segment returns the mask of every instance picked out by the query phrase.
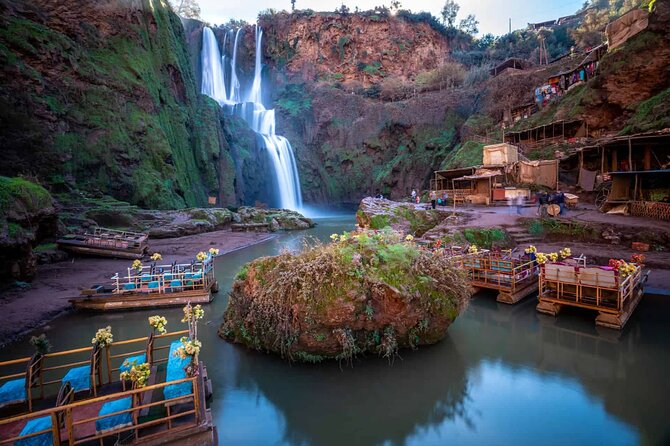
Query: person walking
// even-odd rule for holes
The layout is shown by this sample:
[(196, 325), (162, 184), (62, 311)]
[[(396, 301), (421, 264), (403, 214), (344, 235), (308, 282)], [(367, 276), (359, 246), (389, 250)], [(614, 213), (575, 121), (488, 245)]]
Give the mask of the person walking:
[(430, 197), (432, 209), (436, 209), (437, 194), (436, 191), (431, 191), (430, 193)]
[(516, 198), (516, 211), (517, 215), (522, 215), (522, 209), (524, 205), (525, 201), (525, 197), (523, 195), (519, 194)]
[(411, 195), (412, 201), (413, 202), (415, 202), (416, 201), (417, 193), (415, 189), (412, 189)]

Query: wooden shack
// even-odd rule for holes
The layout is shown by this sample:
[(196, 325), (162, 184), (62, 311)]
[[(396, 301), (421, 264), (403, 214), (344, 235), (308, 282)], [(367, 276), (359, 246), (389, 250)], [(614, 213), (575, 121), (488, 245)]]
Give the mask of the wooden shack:
[(513, 164), (518, 161), (518, 148), (508, 143), (499, 143), (501, 144), (488, 145), (483, 147), (483, 166), (501, 166)]
[(609, 195), (602, 208), (605, 213), (616, 208), (622, 212), (632, 215), (663, 220), (670, 220), (670, 169), (668, 170), (634, 171), (620, 172), (611, 172), (612, 185)]
[(501, 171), (496, 169), (490, 170), (491, 169), (479, 168), (471, 175), (466, 175), (453, 179), (454, 189), (471, 190), (470, 194), (465, 196), (465, 202), (473, 204), (482, 204), (489, 205), (493, 199), (493, 189), (495, 184), (503, 179), (504, 175)]

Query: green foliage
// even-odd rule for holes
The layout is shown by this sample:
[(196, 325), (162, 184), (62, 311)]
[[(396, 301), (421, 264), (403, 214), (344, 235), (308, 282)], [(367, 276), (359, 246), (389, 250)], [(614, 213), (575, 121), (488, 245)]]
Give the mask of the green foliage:
[(390, 224), (390, 217), (387, 215), (380, 214), (372, 217), (371, 220), (370, 227), (373, 229), (382, 229), (388, 227)]
[(449, 154), (443, 162), (440, 169), (450, 169), (474, 166), (481, 165), (483, 162), (483, 151), (484, 143), (473, 141), (465, 141), (465, 142), (456, 146)]
[(32, 182), (19, 177), (8, 177), (0, 176), (0, 213), (5, 214), (11, 209), (18, 210), (22, 209), (28, 212), (33, 213), (52, 206), (52, 198), (48, 191), (41, 186)]
[(575, 221), (565, 221), (548, 218), (536, 219), (526, 221), (526, 225), (530, 234), (537, 237), (543, 237), (548, 239), (561, 240), (586, 241), (592, 241), (599, 238), (597, 229), (587, 224)]
[(36, 352), (42, 355), (49, 353), (52, 348), (50, 341), (44, 333), (38, 336), (32, 336), (29, 341), (31, 345), (35, 348)]
[(503, 230), (496, 228), (468, 228), (463, 231), (463, 236), (467, 242), (483, 248), (490, 249), (500, 243), (509, 240), (506, 234)]
[(635, 106), (635, 111), (628, 121), (626, 126), (622, 133), (629, 134), (639, 132), (645, 132), (655, 130), (659, 130), (670, 127), (670, 88), (669, 88), (646, 100), (641, 102)]
[(235, 277), (235, 280), (246, 280), (248, 272), (248, 265), (243, 265)]
[(298, 118), (311, 109), (311, 98), (306, 92), (303, 84), (289, 84), (279, 92), (279, 97), (276, 102), (277, 107), (284, 111), (294, 118)]

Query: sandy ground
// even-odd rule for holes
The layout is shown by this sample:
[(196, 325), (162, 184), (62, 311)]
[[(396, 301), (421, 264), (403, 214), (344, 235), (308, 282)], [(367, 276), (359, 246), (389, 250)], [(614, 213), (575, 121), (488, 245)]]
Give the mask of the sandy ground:
[[(61, 314), (71, 309), (68, 299), (75, 297), (79, 294), (78, 289), (107, 281), (115, 272), (126, 270), (131, 260), (88, 257), (76, 257), (69, 261), (39, 266), (37, 276), (26, 290), (10, 290), (0, 294), (0, 344), (5, 344), (28, 331), (38, 327)], [(260, 233), (234, 233), (228, 230), (224, 230), (176, 238), (150, 240), (150, 253), (160, 252), (165, 263), (190, 260), (197, 252), (214, 247), (220, 249), (221, 255), (276, 237), (276, 234)]]

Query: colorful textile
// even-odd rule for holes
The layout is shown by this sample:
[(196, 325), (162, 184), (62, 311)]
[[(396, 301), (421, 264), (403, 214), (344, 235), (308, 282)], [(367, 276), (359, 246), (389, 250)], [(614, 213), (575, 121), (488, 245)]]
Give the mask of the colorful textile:
[[(21, 431), (19, 436), (22, 436), (38, 432), (52, 428), (52, 423), (51, 416), (46, 416), (30, 420), (29, 420)], [(15, 441), (15, 446), (51, 446), (53, 443), (53, 435), (51, 431), (31, 437)]]
[[(132, 424), (132, 412), (126, 412), (118, 414), (96, 420), (96, 431), (99, 432), (106, 431)], [(100, 416), (109, 414), (132, 408), (132, 397), (127, 397), (121, 399), (107, 402), (103, 404), (98, 414)]]
[(70, 369), (67, 373), (62, 379), (62, 383), (69, 382), (75, 392), (78, 392), (83, 390), (87, 390), (91, 388), (91, 366), (89, 365), (79, 367)]
[(0, 388), (0, 406), (11, 403), (26, 401), (26, 390), (25, 385), (26, 383), (25, 378), (18, 378), (20, 379), (11, 380), (4, 383)]
[(146, 353), (126, 358), (120, 367), (119, 372), (126, 372), (130, 371), (131, 367), (134, 365), (138, 365), (142, 364), (146, 362)]
[[(185, 367), (186, 368), (191, 361), (191, 357), (188, 356), (183, 359), (175, 355), (176, 350), (182, 345), (181, 341), (173, 341), (170, 346), (170, 350), (168, 360), (166, 376), (166, 382), (187, 378)], [(192, 382), (184, 382), (179, 384), (169, 385), (164, 388), (164, 393), (165, 399), (177, 398), (184, 395), (190, 394), (192, 391)]]

